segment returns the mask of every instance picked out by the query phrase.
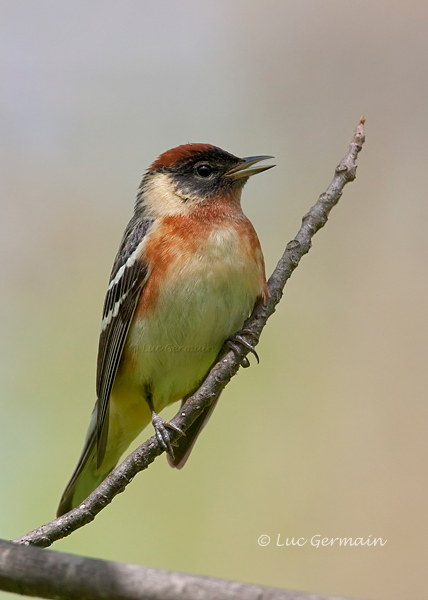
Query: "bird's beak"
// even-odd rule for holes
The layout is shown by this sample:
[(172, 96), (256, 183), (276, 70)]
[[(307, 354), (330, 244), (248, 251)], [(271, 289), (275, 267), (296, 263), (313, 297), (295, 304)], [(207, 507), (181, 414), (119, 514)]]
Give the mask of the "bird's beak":
[(256, 174), (260, 173), (271, 168), (276, 165), (271, 165), (255, 167), (251, 168), (255, 164), (263, 160), (275, 158), (271, 156), (262, 156), (255, 156), (243, 158), (241, 163), (237, 166), (228, 171), (225, 176), (230, 178), (234, 180), (245, 177), (249, 177)]

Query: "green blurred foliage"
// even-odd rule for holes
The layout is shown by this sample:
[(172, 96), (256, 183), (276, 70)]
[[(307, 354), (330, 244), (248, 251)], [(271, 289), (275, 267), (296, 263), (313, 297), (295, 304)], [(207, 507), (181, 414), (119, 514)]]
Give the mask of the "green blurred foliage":
[[(0, 537), (14, 538), (51, 519), (79, 455), (93, 405), (96, 352), (101, 308), (109, 272), (142, 172), (161, 151), (189, 141), (213, 143), (239, 155), (274, 154), (278, 167), (251, 181), (244, 192), (244, 208), (260, 234), (269, 273), (305, 213), (328, 183), (362, 113), (367, 117), (367, 143), (359, 159), (358, 175), (286, 288), (284, 299), (264, 332), (259, 351), (261, 364), (239, 374), (229, 385), (184, 471), (175, 473), (160, 458), (88, 526), (54, 545), (54, 550), (316, 592), (384, 600), (421, 599), (426, 596), (427, 413), (426, 390), (428, 286), (426, 272), (428, 206), (426, 188), (428, 5), (424, 2), (316, 0), (183, 2), (159, 0), (108, 2), (1, 1), (0, 9), (2, 80), (0, 103), (1, 155), (0, 278), (2, 282), (0, 332)], [(383, 548), (275, 547), (276, 535), (287, 537), (381, 537), (389, 541)], [(272, 536), (272, 545), (262, 549), (256, 541), (263, 533)]]

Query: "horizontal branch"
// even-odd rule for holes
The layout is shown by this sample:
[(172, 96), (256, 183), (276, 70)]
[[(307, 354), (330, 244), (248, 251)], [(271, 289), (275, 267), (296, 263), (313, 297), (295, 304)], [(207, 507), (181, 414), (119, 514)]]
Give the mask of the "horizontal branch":
[[(252, 314), (244, 325), (244, 329), (253, 331), (250, 342), (255, 345), (268, 319), (273, 313), (282, 296), (284, 286), (303, 256), (310, 250), (313, 235), (327, 222), (330, 211), (338, 202), (347, 183), (354, 180), (356, 175), (356, 160), (365, 138), (364, 121), (363, 117), (357, 127), (348, 151), (337, 167), (332, 181), (327, 189), (303, 218), (301, 227), (293, 240), (287, 246), (268, 282), (269, 297), (266, 303), (257, 302)], [(15, 540), (16, 543), (46, 547), (55, 541), (69, 535), (75, 530), (92, 521), (99, 512), (108, 505), (117, 494), (123, 491), (137, 473), (147, 468), (163, 451), (154, 435), (133, 452), (115, 469), (111, 473), (85, 501), (68, 513), (46, 524)], [(211, 405), (220, 392), (237, 372), (244, 357), (248, 354), (248, 350), (244, 348), (239, 359), (232, 350), (226, 353), (212, 368), (200, 387), (186, 402), (171, 422), (185, 432), (202, 411)], [(178, 439), (179, 434), (171, 431), (170, 435), (173, 442)]]
[(40, 548), (20, 546), (12, 543), (0, 540), (0, 589), (20, 594), (58, 600), (239, 600), (346, 600), (336, 598), (279, 589), (175, 572), (160, 570), (133, 565), (94, 559), (64, 553), (44, 551)]

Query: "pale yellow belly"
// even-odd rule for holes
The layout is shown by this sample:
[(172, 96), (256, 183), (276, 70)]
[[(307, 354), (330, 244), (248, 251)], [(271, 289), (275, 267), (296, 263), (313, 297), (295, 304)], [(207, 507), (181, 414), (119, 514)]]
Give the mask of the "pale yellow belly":
[(232, 277), (228, 279), (211, 277), (183, 279), (181, 276), (176, 285), (164, 291), (160, 296), (157, 310), (146, 318), (135, 320), (126, 344), (125, 352), (130, 354), (135, 365), (131, 381), (124, 379), (122, 384), (134, 388), (136, 393), (141, 393), (146, 384), (150, 386), (156, 409), (160, 410), (168, 404), (181, 398), (195, 388), (204, 376), (215, 359), (225, 340), (239, 329), (251, 311), (258, 293), (244, 282)]

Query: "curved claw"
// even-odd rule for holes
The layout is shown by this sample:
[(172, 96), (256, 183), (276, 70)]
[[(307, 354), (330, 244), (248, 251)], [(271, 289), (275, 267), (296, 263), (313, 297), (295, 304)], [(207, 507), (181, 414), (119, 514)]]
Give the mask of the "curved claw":
[(229, 337), (229, 341), (236, 342), (238, 342), (248, 349), (255, 357), (257, 361), (258, 365), (260, 362), (259, 357), (253, 345), (251, 344), (244, 338), (240, 335), (239, 334)]
[(174, 459), (174, 453), (170, 437), (168, 433), (167, 428), (169, 428), (181, 434), (181, 435), (185, 435), (183, 431), (180, 428), (173, 424), (165, 421), (158, 415), (154, 414), (152, 418), (152, 424), (155, 430), (156, 437), (161, 447)]
[(242, 334), (249, 335), (255, 337), (258, 341), (258, 334), (252, 330), (247, 328), (243, 328), (240, 332)]
[(250, 362), (247, 356), (246, 356), (242, 359), (241, 364), (241, 365), (243, 368), (247, 368), (250, 367)]
[(184, 436), (186, 435), (184, 431), (173, 423), (164, 421), (164, 426), (171, 429), (175, 431), (181, 435)]
[(229, 338), (226, 342), (227, 346), (234, 352), (235, 356), (239, 361), (240, 359), (240, 363), (243, 368), (248, 368), (250, 365), (249, 361), (247, 357), (241, 357), (241, 352), (237, 345), (233, 343), (234, 342), (230, 339)]
[[(238, 342), (245, 347), (254, 355), (259, 365), (259, 357), (253, 345), (248, 342), (242, 335), (238, 334), (229, 337), (226, 343), (232, 349), (238, 359), (241, 359), (241, 366), (245, 368), (251, 366), (247, 357), (241, 358), (241, 354), (239, 348), (234, 342)], [(257, 337), (257, 334), (252, 331), (247, 329), (244, 329), (240, 332), (250, 335), (250, 334)]]

